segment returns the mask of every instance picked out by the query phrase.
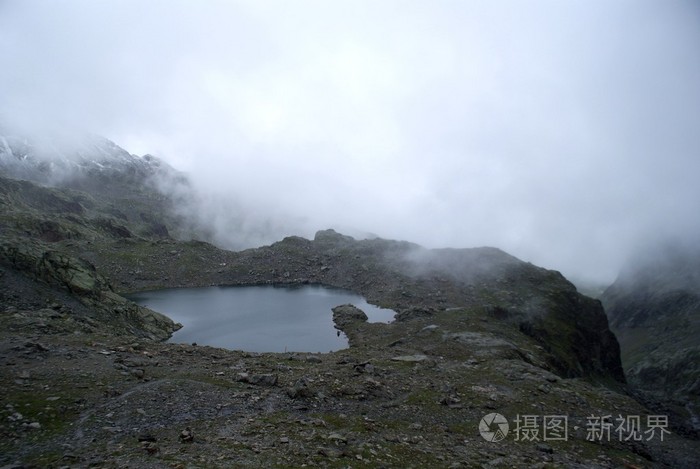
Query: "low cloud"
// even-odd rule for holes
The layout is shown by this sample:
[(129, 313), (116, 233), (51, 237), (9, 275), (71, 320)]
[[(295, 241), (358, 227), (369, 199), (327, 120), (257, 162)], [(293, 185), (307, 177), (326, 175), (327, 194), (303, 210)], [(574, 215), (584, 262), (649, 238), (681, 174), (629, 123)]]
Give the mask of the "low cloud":
[(133, 153), (154, 153), (190, 175), (199, 195), (192, 211), (207, 221), (221, 245), (246, 246), (329, 227), (413, 241), (431, 247), (495, 246), (523, 259), (577, 277), (612, 280), (628, 254), (656, 237), (677, 236), (697, 239), (700, 171), (698, 125), (700, 118), (700, 8), (691, 1), (483, 2), (294, 2), (78, 1), (48, 2), (8, 0), (0, 4), (0, 119), (36, 131), (55, 126), (80, 128), (108, 137)]

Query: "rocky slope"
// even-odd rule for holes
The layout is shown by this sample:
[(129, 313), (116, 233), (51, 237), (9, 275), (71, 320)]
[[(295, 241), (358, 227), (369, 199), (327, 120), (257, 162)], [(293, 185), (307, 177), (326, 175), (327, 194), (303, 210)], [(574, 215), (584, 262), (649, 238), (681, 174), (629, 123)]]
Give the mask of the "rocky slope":
[(138, 306), (114, 293), (105, 278), (98, 273), (92, 265), (85, 261), (60, 252), (45, 249), (39, 244), (27, 242), (17, 246), (4, 240), (0, 245), (0, 300), (6, 309), (13, 310), (17, 308), (41, 308), (48, 305), (62, 311), (70, 316), (72, 320), (97, 327), (104, 328), (115, 334), (127, 334), (154, 340), (165, 340), (180, 327), (168, 318), (156, 312)]
[(69, 138), (36, 138), (4, 132), (0, 129), (0, 176), (4, 177), (2, 194), (6, 207), (10, 207), (21, 213), (29, 208), (33, 214), (63, 217), (58, 224), (70, 224), (70, 214), (99, 219), (103, 229), (120, 231), (121, 237), (129, 237), (123, 226), (128, 224), (134, 233), (150, 238), (166, 238), (173, 236), (187, 240), (196, 232), (201, 232), (195, 224), (179, 215), (176, 205), (184, 203), (182, 198), (193, 197), (192, 190), (186, 177), (153, 155), (138, 156), (129, 153), (107, 139), (91, 135)]
[[(141, 179), (125, 179), (129, 191), (94, 193), (92, 183), (47, 186), (5, 175), (0, 183), (0, 369), (3, 386), (0, 390), (0, 465), (39, 467), (237, 467), (247, 466), (400, 467), (631, 467), (654, 466), (692, 467), (700, 457), (698, 442), (678, 434), (672, 424), (663, 441), (657, 437), (586, 439), (589, 415), (638, 416), (645, 420), (651, 412), (626, 394), (618, 347), (599, 302), (579, 294), (559, 273), (533, 266), (496, 249), (428, 250), (410, 243), (378, 239), (356, 240), (330, 230), (319, 232), (313, 240), (291, 237), (269, 246), (238, 252), (225, 251), (202, 241), (181, 241), (171, 236), (177, 220), (167, 211), (169, 201)], [(345, 307), (329, 311), (350, 340), (351, 348), (329, 354), (261, 354), (161, 343), (177, 326), (164, 317), (127, 302), (118, 293), (171, 286), (316, 283), (358, 291), (371, 302), (399, 311), (393, 324), (368, 324), (361, 312)], [(567, 415), (568, 440), (522, 440), (512, 436), (496, 444), (479, 436), (479, 419), (491, 412), (502, 412), (513, 424), (517, 415)]]
[(697, 249), (676, 244), (645, 252), (629, 265), (612, 286), (606, 290), (602, 298), (609, 316), (611, 327), (621, 342), (623, 364), (630, 383), (652, 401), (662, 403), (666, 410), (680, 414), (689, 428), (700, 431), (700, 291), (700, 253)]

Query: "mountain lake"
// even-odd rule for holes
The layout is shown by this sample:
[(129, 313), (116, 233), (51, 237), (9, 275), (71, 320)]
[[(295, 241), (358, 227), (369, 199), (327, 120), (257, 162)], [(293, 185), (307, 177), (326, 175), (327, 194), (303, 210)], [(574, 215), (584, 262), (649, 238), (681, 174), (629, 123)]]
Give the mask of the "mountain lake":
[(344, 304), (352, 304), (365, 312), (371, 322), (393, 322), (395, 312), (369, 304), (362, 296), (346, 290), (313, 285), (298, 286), (240, 286), (161, 289), (130, 294), (128, 298), (140, 305), (161, 313), (182, 324), (183, 328), (173, 334), (169, 342), (178, 343), (194, 343), (236, 350), (255, 352), (327, 352), (348, 348), (348, 339), (334, 328), (332, 308)]

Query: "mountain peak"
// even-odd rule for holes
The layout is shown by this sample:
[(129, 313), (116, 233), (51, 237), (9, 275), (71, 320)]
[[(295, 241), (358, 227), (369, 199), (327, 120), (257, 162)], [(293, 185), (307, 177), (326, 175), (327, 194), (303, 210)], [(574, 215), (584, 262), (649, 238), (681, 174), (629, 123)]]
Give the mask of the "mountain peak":
[(154, 155), (139, 156), (132, 154), (106, 138), (92, 134), (77, 136), (46, 137), (38, 138), (6, 132), (0, 135), (0, 172), (10, 177), (29, 180), (52, 185), (97, 174), (121, 173), (145, 177), (150, 176), (168, 166)]

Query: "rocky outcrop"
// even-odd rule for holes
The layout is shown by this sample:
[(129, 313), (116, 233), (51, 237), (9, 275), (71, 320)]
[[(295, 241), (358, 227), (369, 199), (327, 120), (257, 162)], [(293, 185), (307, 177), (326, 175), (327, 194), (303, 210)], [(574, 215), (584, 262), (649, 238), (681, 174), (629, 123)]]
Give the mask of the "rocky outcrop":
[(700, 346), (698, 339), (700, 335), (700, 253), (697, 249), (676, 244), (648, 251), (638, 256), (620, 275), (614, 284), (607, 289), (601, 298), (609, 315), (611, 327), (620, 341), (623, 363), (629, 383), (637, 390), (653, 401), (666, 403), (668, 408), (681, 415), (688, 427), (700, 430)]
[(363, 311), (351, 304), (344, 305), (337, 306), (332, 309), (333, 313), (333, 320), (336, 325), (335, 327), (343, 332), (348, 326), (358, 322), (362, 323), (368, 321), (368, 316)]
[(350, 304), (349, 304), (332, 307), (334, 327), (345, 334), (348, 338), (350, 346), (357, 346), (359, 343), (357, 331), (359, 327), (367, 322), (368, 318), (365, 312)]
[(0, 242), (0, 265), (30, 279), (66, 293), (75, 298), (88, 309), (92, 320), (96, 320), (115, 333), (126, 333), (155, 340), (165, 340), (181, 326), (161, 314), (139, 306), (114, 293), (106, 279), (96, 271), (95, 267), (87, 261), (52, 250), (47, 250), (37, 243), (27, 243), (20, 245), (6, 241)]
[(0, 245), (0, 260), (20, 272), (30, 277), (52, 285), (64, 288), (80, 297), (89, 298), (99, 298), (102, 292), (108, 288), (106, 280), (96, 272), (95, 268), (87, 262), (55, 251), (43, 250), (40, 245), (29, 243), (19, 246), (5, 242)]

